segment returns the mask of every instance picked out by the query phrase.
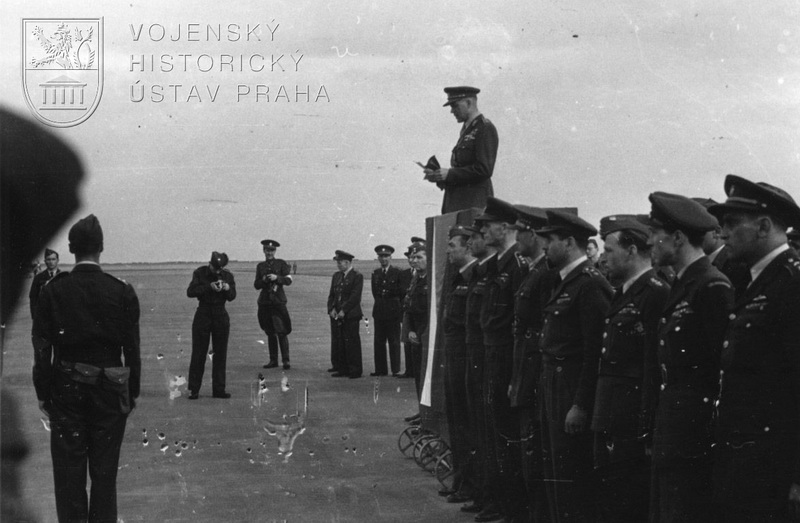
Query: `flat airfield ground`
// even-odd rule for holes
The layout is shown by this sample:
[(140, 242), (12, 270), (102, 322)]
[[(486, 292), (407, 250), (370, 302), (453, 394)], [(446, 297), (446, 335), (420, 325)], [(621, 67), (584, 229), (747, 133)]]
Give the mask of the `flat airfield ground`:
[[(230, 268), (236, 278), (238, 297), (227, 306), (232, 321), (227, 363), (227, 387), (232, 399), (212, 399), (208, 359), (199, 401), (188, 401), (185, 385), (180, 386), (181, 396), (170, 400), (170, 381), (187, 376), (191, 350), (191, 324), (197, 300), (187, 298), (185, 292), (196, 264), (108, 265), (105, 269), (135, 286), (141, 306), (142, 392), (135, 410), (129, 418), (121, 453), (118, 486), (119, 517), (124, 522), (227, 522), (472, 521), (472, 517), (438, 496), (439, 482), (398, 451), (397, 438), (405, 426), (402, 418), (417, 411), (413, 380), (388, 377), (377, 380), (368, 376), (373, 370), (372, 329), (361, 322), (364, 377), (356, 380), (334, 379), (326, 371), (330, 366), (330, 326), (325, 310), (331, 275), (336, 269), (333, 261), (299, 262), (293, 285), (286, 288), (294, 331), (290, 336), (292, 369), (261, 369), (268, 359), (266, 339), (256, 320), (257, 291), (253, 287), (256, 262), (232, 262)], [(23, 296), (5, 333), (3, 352), (3, 384), (17, 399), (23, 431), (31, 451), (22, 466), (24, 500), (40, 522), (56, 521), (48, 431), (44, 429), (31, 380), (32, 354), (27, 296)], [(265, 420), (277, 421), (301, 408), (305, 386), (310, 391), (306, 432), (298, 437), (288, 459), (278, 453), (278, 441), (263, 430)], [(356, 262), (356, 268), (366, 276), (362, 306), (368, 316), (373, 305), (368, 280), (376, 262)], [(267, 390), (260, 405), (252, 398), (259, 372), (267, 377)], [(288, 392), (281, 387), (282, 376), (288, 378)]]

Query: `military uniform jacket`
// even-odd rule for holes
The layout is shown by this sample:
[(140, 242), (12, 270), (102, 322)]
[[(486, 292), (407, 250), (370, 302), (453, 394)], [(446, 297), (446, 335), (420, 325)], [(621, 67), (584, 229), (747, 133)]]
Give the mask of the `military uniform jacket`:
[(34, 333), (48, 342), (34, 355), (33, 380), (38, 400), (49, 402), (55, 363), (59, 361), (88, 364), (100, 367), (110, 367), (121, 366), (123, 356), (125, 366), (130, 368), (129, 389), (131, 397), (135, 398), (139, 396), (141, 370), (139, 320), (140, 315), (139, 302), (135, 291), (131, 285), (104, 272), (99, 265), (79, 263), (69, 273), (62, 272), (43, 288), (39, 300), (34, 328)]
[[(34, 318), (37, 310), (38, 301), (42, 288), (51, 280), (48, 269), (41, 271), (34, 276), (29, 293), (29, 297), (31, 317)], [(60, 269), (56, 268), (54, 277), (62, 272)]]
[(452, 151), (450, 168), (446, 180), (436, 184), (445, 191), (443, 202), (442, 214), (475, 207), (481, 208), (485, 207), (488, 196), (493, 196), (493, 188), (491, 180), (499, 142), (497, 131), (494, 125), (482, 115), (478, 115), (468, 126), (462, 128), (458, 142)]
[(514, 298), (514, 341), (513, 368), (509, 395), (512, 407), (531, 407), (535, 405), (536, 394), (541, 366), (541, 351), (539, 345), (545, 303), (551, 295), (553, 282), (556, 273), (547, 267), (546, 258), (542, 257), (539, 263), (530, 268), (516, 292)]
[[(187, 297), (192, 298), (197, 298), (199, 302), (198, 308), (213, 307), (223, 307), (227, 301), (233, 301), (236, 296), (236, 288), (233, 274), (224, 268), (218, 277), (210, 268), (207, 264), (198, 268), (194, 271), (192, 279), (187, 289)], [(211, 284), (219, 280), (225, 282), (230, 286), (229, 290), (216, 292), (212, 287)]]
[(658, 327), (662, 311), (669, 295), (669, 287), (652, 269), (642, 274), (623, 295), (620, 289), (613, 299), (605, 320), (597, 389), (591, 430), (627, 437), (644, 436), (650, 433), (661, 380), (657, 360)]
[[(258, 305), (284, 304), (287, 303), (284, 287), (292, 284), (291, 269), (288, 263), (281, 259), (273, 259), (262, 262), (257, 265), (254, 285), (255, 289), (261, 291), (258, 298)], [(276, 281), (264, 281), (264, 277), (271, 274), (277, 275)]]
[(681, 460), (704, 457), (710, 454), (712, 410), (718, 392), (720, 352), (734, 293), (729, 281), (719, 270), (713, 267), (707, 257), (702, 257), (687, 267), (682, 277), (674, 282), (660, 320), (658, 335), (658, 359), (662, 377), (661, 390), (656, 414), (653, 444), (653, 463), (660, 465), (669, 465)]
[(470, 279), (475, 266), (477, 262), (473, 261), (470, 266), (463, 271), (457, 271), (452, 282), (452, 287), (445, 305), (443, 317), (443, 331), (446, 337), (460, 339), (462, 344), (466, 335), (466, 305)]
[(551, 297), (547, 302), (544, 309), (544, 319), (540, 341), (543, 354), (556, 359), (580, 358), (582, 362), (578, 385), (571, 403), (590, 413), (593, 407), (602, 337), (605, 316), (609, 306), (612, 293), (611, 287), (591, 261), (587, 259), (570, 272), (563, 281), (556, 285)]
[(402, 270), (390, 265), (384, 274), (383, 268), (378, 268), (373, 272), (371, 282), (371, 288), (374, 301), (372, 315), (375, 320), (393, 320), (399, 322), (402, 318), (401, 300), (404, 296), (405, 292), (401, 285), (401, 278)]
[(425, 332), (427, 332), (428, 322), (428, 273), (421, 277), (418, 271), (414, 277), (410, 286), (409, 291), (405, 298), (404, 311), (404, 324), (406, 324), (408, 331), (415, 332), (420, 340)]
[(780, 451), (774, 455), (794, 460), (793, 483), (800, 483), (800, 259), (795, 251), (790, 249), (778, 255), (763, 271), (734, 304), (722, 346), (720, 382), (721, 387), (716, 424), (717, 441), (740, 447), (744, 445), (773, 446)]
[(363, 289), (363, 275), (354, 269), (350, 269), (346, 274), (338, 270), (333, 276), (327, 303), (328, 312), (334, 311), (335, 312), (344, 311), (346, 320), (360, 320), (363, 316), (361, 305), (361, 301)]
[(466, 336), (465, 340), (467, 344), (483, 345), (484, 339), (480, 319), (482, 303), (486, 295), (486, 290), (490, 273), (489, 266), (497, 254), (491, 254), (490, 259), (482, 263), (477, 263), (474, 267), (468, 287), (466, 303), (466, 323), (465, 328)]
[(409, 290), (414, 274), (414, 269), (408, 268), (401, 270), (399, 278), (399, 284), (402, 292), (401, 299), (401, 309), (404, 305), (405, 297)]
[(480, 317), (485, 346), (508, 345), (513, 345), (514, 296), (527, 272), (527, 266), (520, 263), (517, 253), (517, 247), (513, 246), (503, 253), (501, 257), (490, 261), (488, 277), (486, 287), (486, 294), (482, 302)]

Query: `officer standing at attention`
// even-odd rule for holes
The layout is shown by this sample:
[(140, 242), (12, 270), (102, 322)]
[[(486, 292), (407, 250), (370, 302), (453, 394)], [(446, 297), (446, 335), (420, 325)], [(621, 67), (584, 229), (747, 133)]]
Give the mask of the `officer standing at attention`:
[(235, 300), (236, 290), (233, 274), (225, 268), (228, 262), (228, 255), (214, 251), (208, 264), (196, 269), (187, 290), (187, 297), (197, 298), (199, 302), (192, 325), (192, 353), (190, 365), (188, 385), (190, 401), (198, 399), (210, 340), (212, 344), (212, 393), (213, 398), (231, 398), (230, 393), (226, 392), (226, 368), (227, 350), (230, 327), (230, 319), (225, 307), (226, 302)]
[(539, 522), (549, 520), (549, 512), (543, 478), (541, 425), (539, 418), (536, 397), (542, 366), (542, 357), (539, 341), (542, 326), (544, 302), (551, 296), (553, 272), (549, 269), (543, 249), (544, 239), (536, 234), (535, 230), (547, 224), (546, 212), (542, 209), (523, 205), (514, 205), (518, 218), (514, 225), (519, 252), (526, 262), (528, 270), (515, 294), (513, 331), (514, 335), (513, 366), (508, 395), (511, 407), (518, 414), (521, 447), (518, 454), (527, 495), (529, 515), (522, 521)]
[(261, 242), (265, 256), (265, 261), (257, 264), (254, 286), (256, 290), (260, 290), (258, 301), (258, 318), (260, 327), (268, 337), (269, 361), (263, 368), (274, 368), (278, 366), (278, 348), (280, 348), (282, 363), (285, 370), (290, 369), (289, 342), (287, 337), (292, 331), (291, 319), (286, 306), (287, 300), (284, 287), (292, 284), (291, 268), (287, 262), (275, 257), (276, 250), (280, 245), (277, 241), (266, 239)]
[[(402, 293), (401, 300), (401, 307), (404, 313), (405, 297), (407, 294), (415, 272), (412, 259), (412, 253), (409, 248), (404, 254), (407, 260), (409, 267), (401, 271), (399, 282)], [(405, 365), (405, 372), (399, 375), (400, 378), (414, 378), (411, 369), (412, 356), (411, 351), (411, 345), (408, 341), (408, 334), (402, 321), (401, 322), (401, 340), (403, 347), (403, 353)], [(415, 243), (412, 238), (412, 244)]]
[(426, 249), (425, 244), (417, 242), (409, 246), (412, 261), (415, 273), (405, 298), (403, 323), (407, 331), (412, 354), (411, 371), (415, 381), (418, 400), (421, 396), (422, 356), (424, 340), (428, 330), (428, 278)]
[(652, 453), (651, 515), (658, 521), (711, 521), (711, 466), (713, 406), (719, 390), (719, 358), (734, 292), (729, 279), (711, 264), (702, 249), (703, 236), (718, 225), (717, 221), (701, 204), (682, 196), (656, 191), (649, 196), (652, 206), (649, 221), (654, 262), (659, 266), (670, 265), (676, 270), (676, 277), (661, 316), (658, 334), (658, 358), (662, 381), (655, 418)]
[[(496, 490), (496, 497), (501, 503), (499, 512), (508, 520), (518, 520), (528, 511), (520, 459), (519, 415), (511, 406), (508, 394), (513, 368), (514, 337), (513, 332), (514, 308), (514, 296), (528, 268), (519, 261), (516, 237), (517, 212), (511, 204), (495, 197), (489, 197), (484, 212), (475, 219), (482, 223), (481, 231), (487, 246), (497, 251), (496, 259), (490, 265), (485, 297), (482, 302), (480, 318), (484, 339), (484, 389), (483, 393), (489, 440), (489, 481)], [(479, 521), (491, 521), (490, 514), (479, 514)]]
[(657, 333), (662, 311), (667, 300), (670, 288), (652, 269), (648, 227), (634, 215), (616, 215), (603, 218), (599, 224), (611, 280), (620, 282), (606, 316), (595, 401), (591, 427), (595, 434), (594, 466), (602, 480), (598, 482), (598, 514), (603, 521), (648, 521), (650, 472), (648, 447), (652, 436), (652, 425), (660, 380), (657, 362)]
[(543, 366), (538, 394), (541, 415), (545, 481), (552, 521), (581, 521), (593, 519), (592, 493), (587, 484), (587, 475), (592, 469), (593, 436), (589, 429), (594, 400), (605, 315), (610, 303), (612, 289), (585, 254), (588, 238), (597, 234), (595, 227), (573, 214), (557, 210), (547, 210), (548, 224), (536, 233), (545, 238), (544, 248), (548, 261), (557, 273), (554, 278), (554, 290), (546, 303), (540, 344), (543, 355)]
[[(132, 285), (103, 272), (99, 264), (100, 254), (103, 250), (103, 233), (99, 222), (93, 214), (75, 223), (69, 232), (69, 249), (75, 256), (76, 264), (71, 273), (61, 273), (42, 289), (34, 326), (35, 334), (45, 341), (34, 355), (33, 379), (40, 408), (50, 421), (56, 506), (59, 521), (117, 521), (116, 481), (120, 452), (127, 418), (140, 391), (139, 302)], [(87, 462), (92, 486), (87, 500), (86, 485)]]
[(400, 368), (400, 333), (402, 318), (401, 300), (404, 294), (400, 280), (401, 270), (391, 265), (391, 256), (395, 249), (388, 245), (380, 245), (374, 248), (380, 265), (372, 274), (371, 287), (374, 303), (372, 314), (374, 321), (374, 358), (375, 370), (370, 376), (386, 376), (388, 372), (386, 349), (387, 343), (389, 348), (389, 359), (393, 376), (399, 376)]
[(332, 377), (348, 377), (353, 380), (362, 377), (362, 352), (359, 328), (362, 317), (361, 301), (363, 286), (363, 276), (357, 271), (352, 268), (353, 254), (340, 250), (336, 250), (334, 259), (337, 263), (338, 270), (333, 276), (327, 303), (327, 311), (331, 320), (332, 342), (332, 360), (334, 372)]
[[(59, 256), (56, 251), (46, 248), (44, 260), (46, 266), (46, 270), (38, 272), (33, 278), (29, 294), (31, 318), (35, 322), (39, 298), (42, 288), (57, 275), (62, 271), (58, 268), (59, 260)], [(38, 350), (38, 346), (42, 340), (32, 331), (32, 341), (34, 350)]]
[(481, 208), (485, 207), (487, 198), (493, 195), (492, 177), (499, 141), (496, 128), (478, 109), (477, 94), (481, 91), (474, 87), (460, 86), (443, 89), (448, 97), (444, 107), (451, 106), (451, 112), (459, 123), (463, 123), (457, 144), (452, 151), (450, 168), (424, 169), (425, 179), (436, 184), (444, 193), (442, 214), (475, 207)]
[(476, 261), (469, 251), (468, 242), (472, 232), (461, 226), (453, 226), (449, 231), (447, 254), (448, 261), (456, 271), (450, 286), (443, 297), (444, 307), (442, 317), (442, 325), (444, 337), (444, 373), (445, 413), (447, 417), (449, 444), (452, 454), (453, 488), (446, 500), (451, 503), (462, 503), (471, 500), (475, 490), (470, 473), (470, 443), (467, 437), (469, 419), (466, 395), (467, 391), (465, 382), (466, 370), (466, 348), (465, 343), (466, 299), (471, 271)]
[(719, 521), (795, 521), (800, 510), (800, 412), (800, 346), (800, 257), (787, 243), (787, 227), (800, 227), (800, 209), (785, 191), (765, 183), (755, 183), (735, 175), (727, 175), (724, 185), (728, 197), (725, 203), (709, 207), (709, 211), (721, 220), (722, 236), (734, 259), (744, 263), (749, 269), (749, 277), (733, 306), (722, 346), (720, 380), (720, 394), (715, 425), (716, 437), (713, 472), (714, 499)]

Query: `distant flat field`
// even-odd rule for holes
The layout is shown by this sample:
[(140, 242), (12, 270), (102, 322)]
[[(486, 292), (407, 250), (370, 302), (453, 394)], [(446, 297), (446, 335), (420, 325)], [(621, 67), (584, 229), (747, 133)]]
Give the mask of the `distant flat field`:
[[(260, 368), (268, 360), (265, 334), (259, 329), (256, 317), (257, 293), (253, 287), (255, 262), (231, 262), (230, 267), (236, 279), (238, 295), (228, 306), (232, 324), (227, 365), (227, 389), (234, 396), (229, 400), (211, 399), (209, 361), (198, 401), (188, 401), (184, 384), (179, 397), (170, 400), (170, 382), (187, 375), (191, 350), (191, 323), (197, 300), (186, 298), (186, 289), (196, 264), (110, 265), (106, 270), (134, 285), (140, 300), (143, 373), (142, 394), (128, 422), (121, 455), (118, 483), (119, 516), (123, 521), (174, 522), (289, 521), (328, 522), (361, 521), (472, 521), (471, 517), (437, 496), (438, 482), (397, 450), (397, 437), (404, 427), (402, 418), (417, 411), (413, 380), (367, 377), (373, 370), (372, 328), (360, 323), (365, 377), (357, 380), (331, 378), (325, 370), (330, 367), (330, 328), (325, 305), (335, 261), (300, 261), (293, 285), (286, 288), (294, 330), (290, 336), (292, 370)], [(32, 352), (27, 297), (22, 298), (12, 321), (6, 328), (3, 355), (3, 383), (15, 394), (30, 452), (22, 471), (25, 500), (40, 522), (56, 521), (48, 434), (42, 422), (31, 380)], [(307, 431), (297, 438), (291, 457), (279, 456), (277, 440), (263, 430), (265, 420), (277, 421), (296, 412), (306, 386), (309, 391)], [(251, 397), (260, 371), (266, 376), (268, 389), (260, 405)], [(370, 314), (372, 299), (367, 281), (361, 306)], [(367, 277), (377, 263), (371, 260), (355, 264)], [(290, 389), (284, 393), (280, 379), (285, 375)]]

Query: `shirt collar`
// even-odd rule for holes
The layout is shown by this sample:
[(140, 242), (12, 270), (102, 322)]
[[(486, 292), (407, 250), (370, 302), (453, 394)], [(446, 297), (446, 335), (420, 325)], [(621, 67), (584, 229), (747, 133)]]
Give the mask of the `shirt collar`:
[(467, 270), (478, 262), (478, 260), (474, 258), (471, 260), (458, 270), (462, 274), (467, 271)]
[(763, 257), (750, 268), (751, 281), (755, 281), (767, 266), (772, 261), (781, 253), (789, 249), (789, 244), (784, 243)]
[(707, 256), (712, 263), (713, 263), (716, 258), (723, 249), (725, 246), (724, 244), (711, 253), (707, 255)]
[(84, 260), (86, 261), (81, 261), (76, 263), (75, 266), (80, 265), (91, 265), (100, 266), (100, 264), (96, 262), (92, 261)]
[(497, 256), (497, 252), (493, 252), (484, 258), (479, 261), (479, 265), (483, 265), (488, 262), (492, 258)]
[(587, 256), (583, 255), (566, 266), (559, 271), (560, 277), (563, 282), (566, 278), (574, 269), (587, 260)]

